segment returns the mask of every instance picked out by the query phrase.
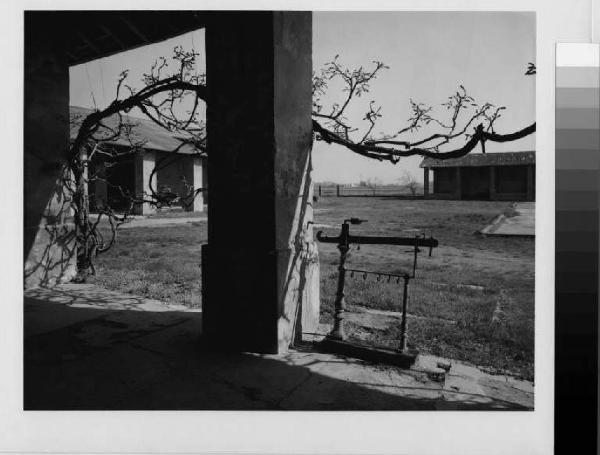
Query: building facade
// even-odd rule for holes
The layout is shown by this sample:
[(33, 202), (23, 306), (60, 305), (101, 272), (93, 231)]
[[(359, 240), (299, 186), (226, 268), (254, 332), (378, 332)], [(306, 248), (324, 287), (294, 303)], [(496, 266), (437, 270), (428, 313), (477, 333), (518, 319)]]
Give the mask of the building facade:
[[(424, 194), (425, 198), (464, 200), (492, 200), (535, 201), (535, 152), (530, 150), (525, 152), (483, 153), (470, 154), (460, 158), (445, 160), (425, 158), (419, 166), (424, 169)], [(433, 189), (431, 185), (431, 171), (433, 175)]]
[[(199, 155), (199, 150), (188, 144), (182, 145), (182, 138), (147, 119), (137, 118), (123, 115), (124, 123), (131, 125), (131, 132), (127, 135), (102, 143), (105, 153), (97, 153), (91, 158), (88, 173), (92, 177), (88, 189), (90, 200), (90, 208), (93, 213), (106, 204), (117, 211), (125, 209), (128, 205), (127, 193), (139, 197), (151, 193), (150, 184), (155, 192), (165, 195), (173, 202), (169, 206), (180, 207), (186, 211), (200, 212), (204, 210), (206, 191), (202, 191), (192, 200), (189, 196), (191, 191), (207, 187), (205, 158)], [(89, 109), (75, 106), (70, 106), (71, 129), (71, 140), (75, 138), (79, 122), (93, 111)], [(154, 213), (158, 207), (148, 203), (133, 206), (134, 214), (145, 215)], [(117, 118), (113, 116), (103, 122), (113, 129), (117, 130)], [(131, 153), (132, 143), (142, 144), (138, 151)]]

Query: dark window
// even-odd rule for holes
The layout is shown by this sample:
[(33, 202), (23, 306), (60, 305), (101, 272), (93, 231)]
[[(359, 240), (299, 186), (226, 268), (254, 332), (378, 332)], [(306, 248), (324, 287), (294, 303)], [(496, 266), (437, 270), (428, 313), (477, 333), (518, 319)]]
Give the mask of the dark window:
[(527, 166), (500, 166), (496, 168), (496, 193), (527, 193)]
[(455, 180), (456, 168), (439, 168), (434, 170), (434, 193), (454, 193), (456, 189)]
[(474, 199), (478, 200), (483, 199), (489, 199), (490, 177), (490, 167), (463, 167), (461, 170), (461, 199)]

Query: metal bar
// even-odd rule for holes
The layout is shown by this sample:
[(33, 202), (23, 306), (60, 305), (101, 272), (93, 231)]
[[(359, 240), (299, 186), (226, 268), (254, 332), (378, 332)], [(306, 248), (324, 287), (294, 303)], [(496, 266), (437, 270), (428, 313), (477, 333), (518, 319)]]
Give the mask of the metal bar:
[(412, 277), (413, 279), (416, 275), (416, 272), (417, 260), (419, 249), (417, 245), (415, 243), (414, 250), (414, 257), (413, 264)]
[(402, 278), (406, 277), (408, 275), (407, 273), (397, 274), (383, 272), (369, 271), (360, 269), (356, 269), (346, 268), (345, 270), (350, 272), (363, 273), (378, 275), (385, 276), (389, 277)]
[(407, 339), (406, 335), (407, 327), (407, 308), (408, 286), (408, 282), (410, 278), (405, 275), (404, 280), (403, 295), (402, 310), (401, 331), (400, 346), (399, 350), (402, 352), (406, 350)]
[(348, 243), (371, 244), (400, 245), (405, 246), (413, 246), (436, 247), (438, 246), (438, 241), (433, 238), (391, 237), (365, 236), (354, 236), (350, 235), (348, 239)]
[[(338, 340), (345, 340), (346, 336), (344, 328), (344, 321), (346, 304), (344, 291), (345, 283), (345, 276), (346, 272), (345, 265), (347, 254), (349, 250), (349, 245), (345, 242), (341, 241), (338, 246), (338, 250), (340, 251), (340, 261), (338, 269), (339, 272), (338, 279), (336, 298), (334, 305), (334, 323), (332, 331), (327, 337)], [(344, 239), (348, 237), (349, 225), (345, 222), (342, 226), (342, 231), (340, 238)]]
[(358, 236), (348, 235), (346, 240), (341, 237), (343, 236), (332, 237), (324, 235), (323, 235), (321, 230), (317, 234), (317, 238), (320, 242), (327, 243), (339, 243), (341, 239), (347, 241), (347, 243), (370, 244), (380, 244), (391, 245), (410, 246), (437, 247), (439, 243), (438, 243), (437, 239), (431, 238), (395, 237), (367, 236)]

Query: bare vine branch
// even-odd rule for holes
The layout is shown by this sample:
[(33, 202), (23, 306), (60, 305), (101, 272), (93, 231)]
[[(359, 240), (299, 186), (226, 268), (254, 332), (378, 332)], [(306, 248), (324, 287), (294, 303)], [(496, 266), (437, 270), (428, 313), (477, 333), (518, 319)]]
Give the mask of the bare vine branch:
[[(497, 106), (489, 102), (480, 103), (467, 93), (466, 88), (462, 85), (440, 105), (448, 112), (448, 119), (443, 119), (435, 116), (432, 106), (410, 100), (411, 117), (407, 120), (407, 124), (401, 127), (393, 134), (382, 134), (377, 138), (371, 137), (377, 121), (382, 117), (381, 107), (375, 105), (375, 101), (370, 101), (362, 120), (367, 121), (366, 132), (357, 138), (353, 138), (353, 134), (361, 129), (355, 123), (351, 124), (343, 115), (354, 95), (368, 93), (370, 83), (386, 65), (376, 61), (374, 67), (367, 71), (361, 67), (357, 70), (351, 70), (344, 67), (336, 57), (317, 75), (313, 75), (313, 129), (316, 140), (341, 145), (353, 152), (369, 158), (397, 163), (401, 157), (418, 156), (446, 159), (463, 156), (473, 151), (478, 144), (485, 154), (485, 142), (503, 142), (516, 140), (527, 136), (535, 132), (536, 126), (535, 122), (528, 126), (512, 133), (500, 134), (496, 132), (496, 123), (502, 116), (505, 106)], [(343, 90), (347, 95), (343, 104), (335, 103), (328, 109), (323, 105), (322, 98), (327, 92), (329, 81), (336, 79), (346, 85)], [(411, 140), (404, 137), (409, 134), (414, 135), (425, 127), (439, 129), (423, 137)], [(536, 75), (536, 65), (530, 62), (525, 75)]]

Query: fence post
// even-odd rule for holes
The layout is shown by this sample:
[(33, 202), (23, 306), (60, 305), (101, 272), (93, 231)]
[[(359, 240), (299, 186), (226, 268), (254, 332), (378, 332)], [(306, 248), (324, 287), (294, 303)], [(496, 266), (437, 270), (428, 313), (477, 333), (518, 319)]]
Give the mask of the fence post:
[(336, 196), (339, 197), (340, 197), (340, 186), (338, 185), (336, 185)]

